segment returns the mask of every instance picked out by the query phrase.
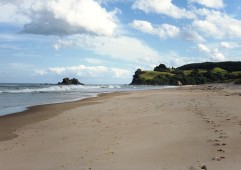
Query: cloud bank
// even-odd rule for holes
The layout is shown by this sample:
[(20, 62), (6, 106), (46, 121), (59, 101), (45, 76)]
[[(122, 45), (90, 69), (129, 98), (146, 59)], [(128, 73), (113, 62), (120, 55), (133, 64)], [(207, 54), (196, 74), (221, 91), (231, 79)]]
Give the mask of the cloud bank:
[[(105, 35), (109, 36), (114, 34), (115, 30), (117, 29), (118, 23), (116, 16), (116, 11), (108, 11), (100, 5), (100, 4), (93, 0), (70, 0), (66, 1), (62, 0), (23, 0), (22, 2), (17, 0), (11, 1), (4, 1), (0, 2), (1, 9), (5, 9), (1, 18), (0, 16), (0, 21), (3, 22), (6, 20), (11, 21), (15, 21), (19, 20), (20, 23), (24, 23), (22, 33), (34, 34), (47, 35), (66, 35), (86, 33), (98, 35)], [(17, 17), (10, 17), (10, 20), (9, 20), (9, 16), (19, 16)]]
[(54, 46), (56, 50), (60, 50), (61, 48), (74, 47), (79, 47), (84, 49), (89, 50), (103, 57), (107, 57), (112, 58), (131, 63), (142, 65), (146, 67), (151, 67), (156, 64), (160, 62), (161, 58), (158, 52), (150, 47), (144, 42), (137, 39), (126, 36), (108, 37), (104, 36), (82, 35), (76, 35), (70, 37), (66, 39), (60, 39)]
[(108, 78), (122, 78), (131, 77), (131, 76), (133, 73), (129, 70), (118, 68), (110, 68), (103, 66), (94, 66), (76, 65), (78, 66), (60, 67), (52, 67), (45, 69), (37, 69), (35, 70), (35, 74), (42, 76), (54, 74), (55, 75), (60, 75), (62, 76), (69, 75), (86, 78), (92, 77), (93, 78), (106, 78), (108, 74)]

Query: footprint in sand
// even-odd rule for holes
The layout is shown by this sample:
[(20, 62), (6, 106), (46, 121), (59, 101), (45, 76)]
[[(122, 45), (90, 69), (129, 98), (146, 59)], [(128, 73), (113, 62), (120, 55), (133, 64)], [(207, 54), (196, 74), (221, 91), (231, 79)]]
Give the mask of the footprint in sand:
[(220, 145), (224, 146), (228, 144), (224, 143), (220, 144), (220, 141), (218, 140), (214, 140), (215, 143), (212, 145), (217, 146), (222, 146)]
[(219, 138), (228, 138), (228, 136), (219, 136)]
[(213, 145), (216, 146), (220, 146), (220, 143), (217, 142)]
[(205, 165), (197, 165), (199, 166), (195, 165), (197, 166), (193, 166), (189, 169), (192, 170), (207, 170), (207, 166)]
[(225, 135), (227, 133), (223, 132), (218, 133), (221, 135)]
[(215, 124), (212, 126), (216, 127), (220, 127), (222, 125), (217, 125)]
[(213, 158), (212, 159), (212, 160), (219, 161), (223, 160), (221, 159), (225, 159), (225, 157), (223, 156), (218, 156)]
[(222, 153), (226, 152), (222, 149), (219, 149), (216, 151), (220, 152), (224, 152)]

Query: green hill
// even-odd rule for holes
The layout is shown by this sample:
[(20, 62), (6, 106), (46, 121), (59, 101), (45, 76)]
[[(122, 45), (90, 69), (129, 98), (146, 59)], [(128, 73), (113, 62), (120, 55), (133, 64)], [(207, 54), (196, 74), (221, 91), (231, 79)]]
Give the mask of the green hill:
[(174, 76), (174, 74), (166, 72), (151, 71), (143, 71), (143, 72), (140, 76), (140, 78), (142, 78), (146, 80), (154, 79), (156, 77), (160, 75), (167, 75)]
[(136, 85), (179, 85), (177, 84), (189, 85), (209, 83), (219, 83), (232, 81), (236, 81), (241, 79), (241, 62), (207, 62), (203, 63), (197, 63), (185, 65), (177, 68), (168, 68), (163, 64), (158, 65), (153, 69), (155, 70), (143, 71), (139, 68), (135, 73), (131, 84)]

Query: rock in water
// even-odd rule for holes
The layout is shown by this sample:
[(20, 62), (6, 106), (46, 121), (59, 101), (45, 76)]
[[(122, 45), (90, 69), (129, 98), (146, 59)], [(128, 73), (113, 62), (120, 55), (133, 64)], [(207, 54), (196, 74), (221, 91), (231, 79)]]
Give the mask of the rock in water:
[(64, 78), (63, 81), (58, 83), (58, 84), (63, 85), (84, 85), (84, 84), (79, 82), (79, 80), (75, 78), (71, 79), (70, 80), (67, 76), (67, 78)]

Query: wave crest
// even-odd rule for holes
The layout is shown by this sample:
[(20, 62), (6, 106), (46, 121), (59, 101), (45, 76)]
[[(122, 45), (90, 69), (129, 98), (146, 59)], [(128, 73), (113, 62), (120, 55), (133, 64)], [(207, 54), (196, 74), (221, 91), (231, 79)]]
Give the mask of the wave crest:
[(55, 92), (78, 91), (85, 91), (85, 90), (105, 88), (110, 89), (117, 89), (121, 88), (121, 86), (115, 85), (67, 85), (69, 86), (63, 85), (52, 85), (54, 86), (43, 87), (39, 87), (21, 88), (22, 87), (11, 89), (7, 89), (0, 91), (0, 93), (42, 93)]

